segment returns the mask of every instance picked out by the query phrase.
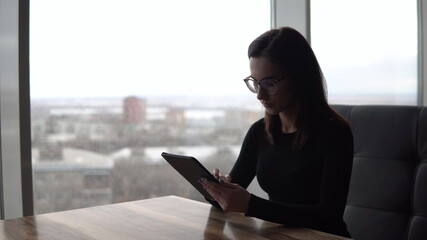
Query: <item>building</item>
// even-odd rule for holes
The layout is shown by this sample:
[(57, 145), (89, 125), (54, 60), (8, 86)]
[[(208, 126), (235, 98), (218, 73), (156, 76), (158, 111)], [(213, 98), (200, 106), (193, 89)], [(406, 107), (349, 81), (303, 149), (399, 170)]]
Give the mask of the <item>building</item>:
[(131, 124), (139, 124), (145, 121), (146, 119), (146, 103), (145, 99), (143, 99), (133, 96), (129, 96), (131, 97), (126, 97), (123, 101), (123, 119), (124, 123)]

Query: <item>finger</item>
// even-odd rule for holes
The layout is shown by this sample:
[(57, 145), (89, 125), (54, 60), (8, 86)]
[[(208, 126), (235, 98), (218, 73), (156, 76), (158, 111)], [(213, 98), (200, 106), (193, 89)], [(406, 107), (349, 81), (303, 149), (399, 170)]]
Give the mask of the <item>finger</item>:
[(218, 199), (218, 197), (223, 195), (223, 189), (220, 188), (216, 186), (209, 186), (205, 185), (206, 187), (205, 189), (216, 199)]
[(225, 181), (230, 182), (232, 181), (232, 177), (229, 175), (225, 175)]
[(217, 183), (220, 181), (222, 180), (220, 180), (217, 182), (211, 181), (207, 179), (203, 178), (199, 179), (201, 180), (200, 182), (203, 186), (211, 188), (214, 188), (219, 186), (221, 185)]
[[(213, 191), (216, 196), (218, 196), (222, 197), (226, 194), (224, 193), (228, 191), (231, 189), (235, 189), (237, 184), (233, 184), (224, 182), (221, 178), (220, 181), (219, 179), (220, 184), (217, 183), (212, 181), (206, 180), (202, 183), (205, 189), (210, 189), (208, 190)], [(225, 185), (222, 184), (224, 183)]]
[(237, 184), (233, 183), (225, 181), (224, 182), (221, 178), (220, 183), (220, 185), (223, 187), (231, 189), (235, 189), (241, 187)]
[(222, 196), (222, 193), (208, 188), (206, 190), (213, 199), (212, 200), (217, 202), (223, 210), (224, 208), (225, 210), (226, 202), (224, 202), (224, 200)]
[[(235, 189), (229, 188), (230, 187), (225, 187), (222, 185), (214, 183), (208, 183), (204, 186), (206, 186), (206, 190), (214, 199), (221, 207), (223, 210), (228, 211), (235, 209), (235, 207), (233, 207), (233, 199), (231, 198)], [(225, 185), (234, 187), (235, 185), (239, 186), (236, 184), (228, 183), (224, 182)]]
[(223, 192), (227, 190), (225, 189), (234, 189), (241, 188), (240, 185), (237, 184), (224, 181), (221, 177), (219, 180), (219, 184), (216, 182), (211, 181), (204, 178), (201, 178), (199, 181), (204, 187), (221, 191)]
[(223, 175), (219, 174), (221, 175), (218, 177), (218, 182), (221, 183), (227, 180), (226, 179)]
[(219, 169), (215, 168), (213, 171), (213, 176), (217, 178), (219, 177), (219, 173), (220, 173)]
[(226, 192), (226, 188), (221, 187), (219, 184), (211, 182), (212, 181), (206, 181), (203, 185), (204, 189), (217, 201), (221, 201), (223, 197), (224, 193), (225, 190)]
[(210, 188), (209, 181), (206, 179), (202, 177), (203, 178), (201, 178), (197, 181), (202, 185), (203, 189), (207, 191), (211, 196), (212, 198), (209, 199), (211, 200), (215, 200), (215, 197)]

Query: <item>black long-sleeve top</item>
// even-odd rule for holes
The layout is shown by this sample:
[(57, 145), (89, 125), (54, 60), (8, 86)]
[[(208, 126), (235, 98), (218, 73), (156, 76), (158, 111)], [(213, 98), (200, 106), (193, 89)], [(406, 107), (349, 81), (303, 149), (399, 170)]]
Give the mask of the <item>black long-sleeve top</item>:
[(268, 194), (269, 199), (263, 199), (252, 194), (246, 215), (294, 227), (305, 227), (348, 237), (350, 236), (343, 220), (343, 214), (346, 202), (353, 161), (353, 139), (351, 129), (347, 123), (337, 120), (326, 120), (320, 129), (316, 130), (301, 149), (292, 148), (296, 133), (282, 133), (274, 146), (267, 141), (264, 129), (264, 122), (262, 118), (252, 125), (245, 138), (238, 158), (230, 174), (233, 182), (246, 188), (256, 175), (261, 188)]

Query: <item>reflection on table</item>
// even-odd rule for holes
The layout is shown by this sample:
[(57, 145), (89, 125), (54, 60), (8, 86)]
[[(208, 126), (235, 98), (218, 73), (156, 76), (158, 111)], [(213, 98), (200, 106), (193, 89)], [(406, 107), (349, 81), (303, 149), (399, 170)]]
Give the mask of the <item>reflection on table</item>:
[(174, 196), (168, 196), (137, 201), (121, 203), (40, 215), (0, 221), (0, 239), (15, 240), (27, 239), (48, 240), (56, 239), (67, 240), (83, 239), (122, 240), (160, 239), (209, 239), (216, 240), (221, 239), (225, 240), (244, 239), (303, 240), (344, 240), (345, 238), (309, 229), (299, 228), (290, 228), (277, 224), (245, 216), (241, 214), (223, 212), (205, 203)]

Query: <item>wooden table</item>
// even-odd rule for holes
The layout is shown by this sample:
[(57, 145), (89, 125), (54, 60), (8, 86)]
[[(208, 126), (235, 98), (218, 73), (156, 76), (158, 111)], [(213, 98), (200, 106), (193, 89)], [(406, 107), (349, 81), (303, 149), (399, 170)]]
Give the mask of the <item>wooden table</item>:
[(303, 240), (307, 239), (314, 240), (343, 240), (347, 238), (337, 236), (309, 229), (295, 228), (289, 228), (273, 223), (254, 218), (246, 217), (241, 214), (221, 212), (208, 204), (174, 196), (163, 197), (94, 207), (13, 219), (0, 221), (0, 239), (11, 240), (31, 239), (36, 240), (75, 240), (79, 239), (98, 240), (118, 240), (181, 239), (185, 240), (202, 239), (222, 240), (243, 239)]

